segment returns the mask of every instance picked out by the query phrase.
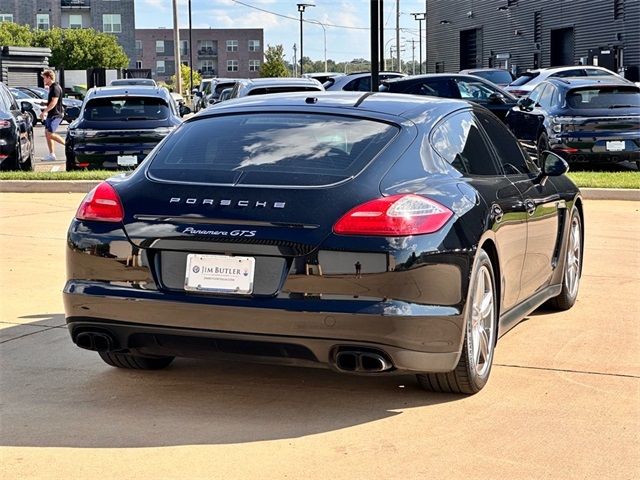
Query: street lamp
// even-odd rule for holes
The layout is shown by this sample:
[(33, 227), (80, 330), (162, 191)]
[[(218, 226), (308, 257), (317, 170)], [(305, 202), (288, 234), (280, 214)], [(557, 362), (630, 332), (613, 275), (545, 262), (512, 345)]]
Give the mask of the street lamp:
[(423, 19), (424, 20), (426, 20), (426, 13), (412, 13), (411, 15), (415, 17), (413, 18), (419, 22), (419, 73), (422, 74), (422, 30), (421, 28)]
[(297, 7), (300, 14), (300, 76), (302, 77), (304, 72), (303, 67), (303, 14), (307, 6), (308, 7), (315, 7), (315, 4), (299, 3), (298, 2)]
[(324, 71), (326, 72), (328, 71), (327, 62), (327, 52), (326, 33), (326, 29), (324, 24), (317, 20), (309, 20), (313, 23), (316, 23), (321, 26), (323, 30), (324, 44), (324, 61), (325, 67)]

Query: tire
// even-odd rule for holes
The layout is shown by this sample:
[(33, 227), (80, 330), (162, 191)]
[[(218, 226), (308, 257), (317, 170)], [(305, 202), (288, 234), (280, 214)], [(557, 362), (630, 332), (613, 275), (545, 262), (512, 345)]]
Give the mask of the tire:
[(145, 370), (157, 370), (165, 368), (171, 364), (175, 357), (170, 356), (166, 357), (147, 357), (124, 353), (98, 352), (104, 362), (111, 366), (119, 368)]
[(576, 208), (571, 213), (571, 224), (567, 241), (562, 283), (562, 289), (560, 294), (549, 301), (548, 305), (555, 310), (564, 311), (570, 309), (575, 304), (578, 293), (582, 267), (583, 252), (582, 245), (582, 224), (580, 216)]
[(480, 391), (487, 383), (491, 369), (496, 341), (498, 308), (494, 273), (491, 261), (488, 255), (484, 250), (480, 250), (474, 263), (473, 273), (469, 287), (465, 317), (465, 331), (463, 349), (457, 366), (454, 371), (442, 373), (426, 373), (417, 375), (418, 383), (425, 389), (431, 391), (451, 393), (474, 394)]
[(537, 144), (537, 158), (536, 163), (540, 168), (542, 165), (542, 154), (545, 150), (549, 150), (549, 144), (547, 135), (543, 132), (538, 139)]
[(34, 110), (30, 109), (28, 112), (31, 117), (33, 127), (34, 126), (36, 126), (38, 121), (38, 118)]

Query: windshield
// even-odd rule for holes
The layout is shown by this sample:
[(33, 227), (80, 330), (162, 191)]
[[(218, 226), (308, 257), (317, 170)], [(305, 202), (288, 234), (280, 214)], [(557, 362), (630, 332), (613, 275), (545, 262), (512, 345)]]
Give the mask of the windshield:
[(509, 72), (505, 71), (477, 71), (471, 74), (478, 76), (487, 80), (495, 84), (507, 85), (513, 80)]
[(34, 97), (31, 96), (22, 91), (15, 89), (10, 89), (11, 92), (14, 97), (18, 99), (28, 99), (33, 100)]
[(169, 115), (169, 108), (167, 104), (163, 99), (155, 97), (110, 97), (108, 98), (95, 98), (89, 101), (86, 106), (84, 112), (84, 119), (92, 121), (137, 120), (158, 120), (167, 119)]
[(632, 86), (622, 86), (620, 87), (592, 87), (572, 90), (567, 93), (567, 102), (568, 106), (574, 109), (607, 109), (640, 107), (640, 90)]
[(537, 72), (526, 72), (508, 85), (510, 86), (521, 86), (529, 82), (533, 79), (539, 75), (539, 73)]
[(355, 175), (367, 165), (392, 139), (398, 131), (396, 127), (380, 122), (356, 118), (322, 114), (280, 113), (244, 113), (206, 118), (185, 124), (169, 138), (153, 159), (149, 167), (149, 174), (155, 178), (164, 180), (209, 183), (279, 185), (321, 185), (335, 183)]

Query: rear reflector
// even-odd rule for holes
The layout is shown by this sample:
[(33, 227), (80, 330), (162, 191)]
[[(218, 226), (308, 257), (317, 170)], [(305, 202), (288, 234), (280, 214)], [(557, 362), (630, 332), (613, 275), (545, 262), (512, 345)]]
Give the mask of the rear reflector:
[(344, 235), (402, 236), (433, 233), (441, 229), (454, 213), (446, 207), (430, 199), (413, 194), (395, 195), (370, 201), (356, 207), (343, 216), (333, 227), (334, 233)]
[(76, 214), (76, 219), (81, 220), (112, 222), (121, 222), (124, 216), (121, 201), (114, 188), (108, 182), (102, 182), (91, 191), (86, 196), (79, 207)]

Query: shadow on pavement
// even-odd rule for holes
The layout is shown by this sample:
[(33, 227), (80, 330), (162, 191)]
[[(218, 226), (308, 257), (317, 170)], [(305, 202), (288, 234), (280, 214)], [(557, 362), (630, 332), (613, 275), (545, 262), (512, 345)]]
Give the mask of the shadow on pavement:
[(0, 345), (0, 356), (3, 365), (0, 386), (3, 408), (0, 446), (125, 448), (204, 444), (226, 444), (301, 437), (335, 430), (379, 420), (401, 414), (402, 410), (465, 399), (458, 395), (431, 394), (420, 389), (413, 375), (368, 377), (345, 376), (328, 370), (230, 362), (224, 363), (211, 359), (178, 359), (166, 370), (145, 372), (117, 369), (104, 364), (96, 353), (80, 349), (71, 342), (62, 314), (31, 316), (39, 322), (14, 328), (40, 330), (32, 334), (11, 336)]

